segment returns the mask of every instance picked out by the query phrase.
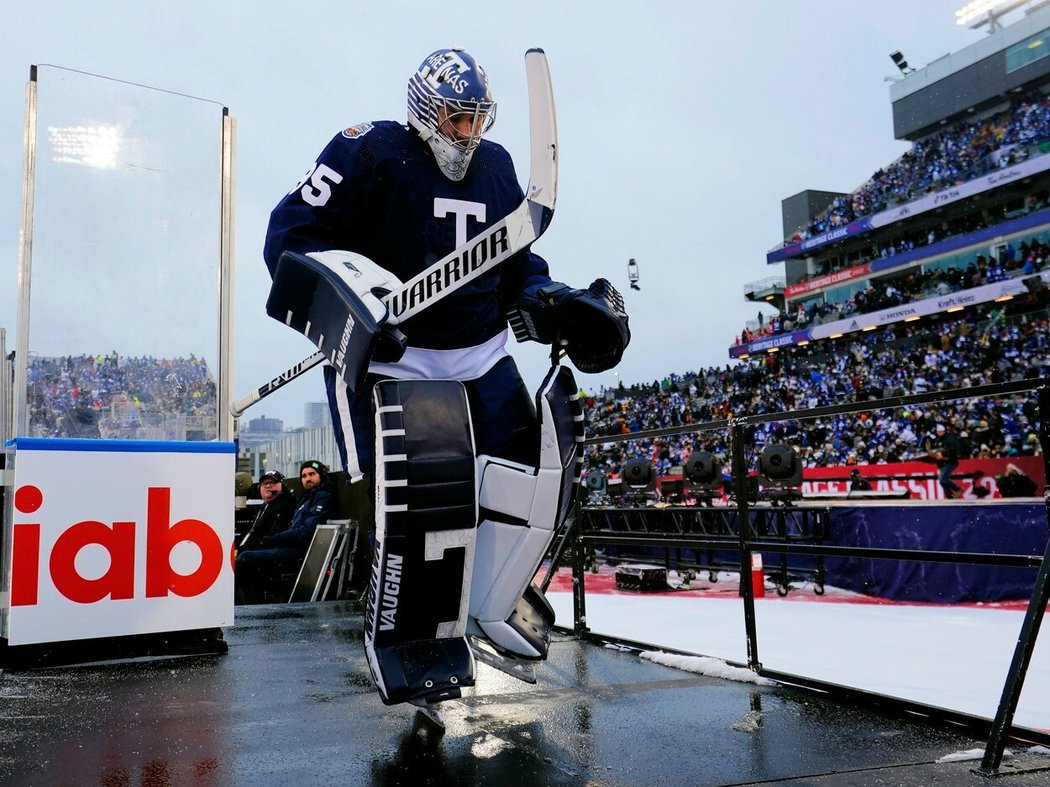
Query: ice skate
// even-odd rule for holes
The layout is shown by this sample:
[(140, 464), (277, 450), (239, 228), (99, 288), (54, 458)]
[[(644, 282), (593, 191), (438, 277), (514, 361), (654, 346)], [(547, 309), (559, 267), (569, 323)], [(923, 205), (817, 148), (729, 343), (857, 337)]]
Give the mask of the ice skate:
[(416, 708), (415, 721), (421, 732), (425, 730), (440, 737), (445, 731), (445, 717), (444, 712), (439, 703), (427, 703), (424, 699), (412, 701)]
[(524, 659), (499, 649), (487, 640), (474, 636), (469, 636), (468, 641), (471, 650), (476, 660), (518, 679), (531, 684), (536, 684), (535, 661)]

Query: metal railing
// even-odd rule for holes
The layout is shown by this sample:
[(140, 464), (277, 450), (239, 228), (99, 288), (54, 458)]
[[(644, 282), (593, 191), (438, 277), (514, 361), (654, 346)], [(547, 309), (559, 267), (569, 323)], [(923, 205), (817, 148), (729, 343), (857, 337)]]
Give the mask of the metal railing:
[(786, 279), (783, 275), (770, 277), (759, 280), (744, 285), (743, 290), (744, 294), (761, 292), (766, 290), (777, 289), (783, 289), (786, 285)]
[[(843, 695), (848, 700), (864, 702), (955, 724), (962, 724), (989, 736), (980, 771), (990, 776), (998, 772), (1008, 738), (1050, 744), (1050, 732), (1014, 727), (1013, 720), (1045, 610), (1050, 599), (1050, 539), (1043, 556), (843, 546), (824, 543), (819, 539), (780, 539), (763, 528), (735, 527), (735, 533), (712, 536), (711, 532), (636, 535), (586, 531), (582, 511), (578, 509), (553, 549), (550, 566), (541, 586), (546, 590), (560, 564), (567, 559), (571, 562), (573, 581), (573, 632), (580, 637), (592, 636), (587, 624), (585, 582), (588, 556), (595, 548), (610, 546), (736, 550), (739, 560), (748, 668), (765, 677)], [(1034, 568), (1039, 569), (994, 719), (989, 723), (987, 719), (906, 699), (892, 698), (863, 689), (834, 685), (818, 679), (764, 669), (759, 658), (759, 632), (755, 610), (754, 587), (743, 579), (755, 553), (770, 553), (783, 556), (874, 558), (907, 561)], [(934, 392), (789, 412), (769, 413), (663, 429), (586, 439), (587, 444), (618, 442), (715, 430), (729, 430), (732, 462), (732, 496), (738, 522), (748, 522), (754, 507), (748, 485), (749, 468), (745, 448), (746, 435), (757, 425), (776, 421), (801, 420), (932, 403), (1036, 392), (1045, 478), (1050, 481), (1050, 466), (1045, 449), (1050, 447), (1050, 389), (1043, 379), (1030, 379), (1008, 383)], [(1044, 495), (1050, 533), (1050, 486)], [(615, 512), (605, 511), (602, 516), (615, 516)], [(602, 640), (617, 639), (604, 633)]]

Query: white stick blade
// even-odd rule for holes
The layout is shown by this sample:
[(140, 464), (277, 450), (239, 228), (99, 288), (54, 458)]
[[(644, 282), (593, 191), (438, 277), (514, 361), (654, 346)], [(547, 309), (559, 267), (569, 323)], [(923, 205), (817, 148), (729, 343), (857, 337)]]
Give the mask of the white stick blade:
[(557, 130), (553, 91), (547, 58), (542, 49), (530, 49), (525, 56), (526, 76), (529, 96), (531, 155), (529, 191), (526, 195), (528, 199), (550, 209), (555, 207), (557, 187)]

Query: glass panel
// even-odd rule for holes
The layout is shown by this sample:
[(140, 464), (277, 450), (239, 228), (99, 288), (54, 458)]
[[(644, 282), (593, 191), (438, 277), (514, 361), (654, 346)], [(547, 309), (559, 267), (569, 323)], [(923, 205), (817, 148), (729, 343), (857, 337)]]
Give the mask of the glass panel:
[(1006, 51), (1006, 73), (1011, 73), (1050, 54), (1050, 47), (1047, 46), (1050, 39), (1050, 30), (1044, 30), (1010, 47)]
[[(874, 592), (850, 591), (837, 586), (842, 565), (827, 560), (830, 584), (819, 597), (812, 587), (793, 581), (785, 600), (803, 603), (786, 604), (771, 594), (756, 603), (760, 658), (765, 668), (868, 691), (990, 719), (994, 718), (1027, 604), (1021, 600), (996, 602), (934, 603), (887, 598)], [(1050, 693), (1050, 671), (1038, 652), (1026, 680), (1015, 723), (1033, 729), (1046, 729), (1050, 713), (1039, 699)], [(937, 574), (953, 571), (954, 565), (883, 560), (865, 560), (872, 577), (908, 577), (907, 586), (914, 591)], [(1046, 653), (1045, 642), (1038, 645)]]
[(36, 436), (187, 440), (216, 440), (216, 377), (218, 373), (222, 105), (217, 103), (50, 66), (38, 67), (38, 101), (27, 385), (28, 435)]

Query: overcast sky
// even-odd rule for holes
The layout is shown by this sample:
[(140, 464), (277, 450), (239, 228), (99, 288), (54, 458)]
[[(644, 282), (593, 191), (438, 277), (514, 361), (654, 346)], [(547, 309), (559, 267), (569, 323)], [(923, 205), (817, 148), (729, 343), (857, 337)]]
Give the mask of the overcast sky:
[[(0, 324), (14, 348), (25, 85), (31, 64), (46, 63), (204, 98), (226, 105), (237, 121), (235, 399), (312, 352), (306, 339), (265, 316), (263, 307), (270, 282), (260, 255), (269, 211), (309, 166), (334, 133), (359, 121), (405, 118), (405, 82), (427, 53), (444, 46), (462, 45), (486, 67), (500, 110), (490, 137), (511, 150), (522, 182), (528, 176), (527, 113), (523, 55), (532, 46), (548, 52), (556, 100), (561, 152), (557, 216), (535, 249), (549, 261), (554, 278), (582, 287), (598, 276), (608, 277), (625, 294), (634, 339), (616, 373), (578, 376), (584, 388), (641, 381), (728, 362), (727, 346), (759, 309), (743, 299), (745, 284), (784, 272), (781, 266), (765, 266), (765, 252), (782, 240), (780, 201), (805, 188), (850, 192), (909, 145), (893, 139), (888, 77), (899, 74), (888, 55), (898, 49), (917, 68), (986, 36), (954, 23), (959, 0), (738, 0), (734, 3), (548, 1), (455, 5), (402, 0), (373, 3), (249, 0), (158, 2), (55, 0), (46, 4), (8, 3), (0, 35)], [(293, 426), (302, 423), (303, 402), (324, 399), (317, 370), (251, 409), (245, 417), (274, 416)], [(511, 347), (531, 387), (539, 383), (547, 361), (538, 345)], [(628, 289), (627, 260), (640, 263), (641, 292)], [(144, 249), (142, 265), (161, 264)]]

